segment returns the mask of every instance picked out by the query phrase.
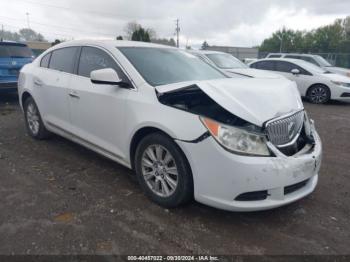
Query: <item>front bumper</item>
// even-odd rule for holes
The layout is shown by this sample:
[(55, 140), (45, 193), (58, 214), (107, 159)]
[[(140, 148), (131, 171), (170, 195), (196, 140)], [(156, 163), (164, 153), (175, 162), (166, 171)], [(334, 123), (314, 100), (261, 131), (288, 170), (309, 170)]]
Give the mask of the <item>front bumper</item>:
[[(278, 151), (275, 152), (276, 157), (258, 157), (242, 156), (230, 153), (224, 149), (211, 137), (197, 143), (192, 143), (177, 141), (189, 160), (193, 175), (194, 185), (194, 196), (197, 201), (207, 205), (226, 210), (233, 211), (253, 211), (269, 209), (288, 204), (304, 197), (312, 192), (316, 188), (322, 155), (322, 148), (320, 139), (313, 126), (313, 132), (315, 139), (315, 145), (307, 151), (290, 157), (284, 155)], [(246, 193), (256, 191), (267, 191), (268, 195), (265, 200), (243, 201), (235, 200), (237, 196)], [(285, 188), (303, 181), (307, 181), (304, 186), (288, 194), (285, 194)]]
[(339, 86), (337, 85), (333, 85), (331, 89), (331, 99), (335, 100), (344, 101), (350, 101), (350, 96), (346, 95), (349, 94), (350, 94), (350, 88), (346, 87)]

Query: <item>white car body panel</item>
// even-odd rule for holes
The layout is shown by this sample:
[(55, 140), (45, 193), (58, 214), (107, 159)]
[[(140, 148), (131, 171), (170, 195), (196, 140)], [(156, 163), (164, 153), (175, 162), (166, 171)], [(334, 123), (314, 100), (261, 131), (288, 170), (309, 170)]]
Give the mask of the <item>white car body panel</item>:
[[(269, 142), (268, 147), (277, 156), (265, 157), (243, 156), (227, 151), (210, 136), (200, 141), (195, 141), (209, 130), (200, 121), (198, 115), (160, 103), (157, 96), (161, 93), (167, 93), (185, 88), (191, 85), (197, 85), (201, 90), (229, 112), (261, 128), (266, 121), (304, 109), (294, 82), (281, 78), (266, 79), (238, 78), (228, 78), (206, 81), (191, 81), (153, 87), (147, 83), (131, 63), (116, 47), (121, 46), (135, 46), (165, 48), (169, 47), (145, 43), (124, 41), (73, 41), (58, 45), (46, 51), (31, 64), (26, 65), (21, 72), (18, 89), (21, 107), (24, 93), (32, 96), (38, 107), (45, 125), (48, 130), (63, 136), (130, 168), (132, 167), (130, 152), (131, 141), (136, 133), (143, 128), (157, 128), (170, 136), (179, 145), (190, 164), (193, 176), (195, 199), (202, 203), (231, 211), (247, 211), (267, 209), (287, 204), (303, 197), (312, 192), (316, 186), (321, 158), (321, 141), (313, 127), (316, 145), (307, 152), (289, 157), (281, 153)], [(60, 48), (70, 46), (92, 46), (108, 52), (123, 70), (133, 84), (133, 88), (127, 89), (111, 85), (93, 84), (89, 78), (40, 67), (41, 58), (47, 53)], [(238, 194), (255, 190), (268, 190), (270, 195), (265, 201), (233, 201)], [(308, 183), (303, 189), (284, 196), (283, 188), (308, 179)]]

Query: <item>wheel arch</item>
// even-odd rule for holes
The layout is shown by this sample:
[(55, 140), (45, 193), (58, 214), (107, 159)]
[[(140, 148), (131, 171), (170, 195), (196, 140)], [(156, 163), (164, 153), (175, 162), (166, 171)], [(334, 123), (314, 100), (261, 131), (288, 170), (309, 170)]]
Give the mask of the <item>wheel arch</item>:
[(23, 109), (24, 104), (27, 99), (33, 96), (29, 93), (31, 92), (25, 91), (24, 91), (21, 96), (20, 100), (22, 109)]
[[(173, 140), (175, 139), (165, 131), (157, 127), (151, 126), (144, 126), (137, 130), (132, 137), (130, 144), (129, 149), (130, 164), (132, 169), (135, 170), (135, 155), (137, 147), (141, 140), (148, 135), (154, 133), (160, 133), (168, 137)], [(177, 145), (175, 141), (174, 141), (185, 158), (192, 175), (192, 169), (190, 165), (189, 161), (185, 153), (181, 148), (181, 147)]]

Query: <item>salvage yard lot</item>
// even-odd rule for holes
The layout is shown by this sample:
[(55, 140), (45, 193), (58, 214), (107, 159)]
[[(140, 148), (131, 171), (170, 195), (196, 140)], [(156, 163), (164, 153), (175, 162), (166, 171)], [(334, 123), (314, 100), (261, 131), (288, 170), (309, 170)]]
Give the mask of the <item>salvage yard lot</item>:
[(312, 195), (296, 203), (275, 210), (250, 213), (234, 213), (217, 210), (194, 202), (184, 207), (168, 210), (155, 205), (144, 196), (129, 170), (82, 147), (57, 136), (49, 140), (37, 142), (26, 135), (23, 118), (15, 96), (0, 94), (0, 254), (185, 254), (349, 254), (350, 232), (350, 104), (336, 102), (326, 105), (312, 105), (305, 102), (305, 107), (315, 122), (323, 143), (323, 160), (318, 187)]

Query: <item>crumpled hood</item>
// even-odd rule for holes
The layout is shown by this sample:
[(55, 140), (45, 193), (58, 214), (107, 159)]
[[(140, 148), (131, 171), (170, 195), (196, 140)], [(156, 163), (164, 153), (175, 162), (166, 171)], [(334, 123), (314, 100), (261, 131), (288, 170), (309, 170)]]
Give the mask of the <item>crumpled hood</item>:
[(234, 73), (244, 75), (255, 78), (265, 78), (269, 79), (284, 78), (282, 75), (277, 74), (268, 72), (269, 71), (260, 70), (249, 68), (237, 68), (235, 69), (225, 69), (224, 71), (230, 74), (230, 73)]
[(225, 79), (180, 83), (155, 87), (159, 93), (165, 93), (185, 88), (194, 84), (197, 86), (217, 103), (233, 114), (241, 118), (258, 126), (262, 126), (264, 122), (269, 120), (289, 113), (295, 111), (302, 110), (303, 106), (299, 92), (294, 82), (284, 79), (265, 79), (243, 78), (225, 78)]

